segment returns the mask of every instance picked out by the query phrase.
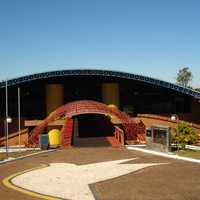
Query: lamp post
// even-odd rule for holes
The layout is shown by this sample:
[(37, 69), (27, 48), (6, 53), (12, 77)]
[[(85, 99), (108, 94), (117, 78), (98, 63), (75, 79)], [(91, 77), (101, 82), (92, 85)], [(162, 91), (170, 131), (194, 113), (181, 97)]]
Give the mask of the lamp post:
[(6, 141), (6, 156), (8, 159), (8, 124), (11, 123), (12, 123), (12, 117), (11, 119), (8, 115), (5, 120), (5, 127)]
[(173, 114), (171, 117), (172, 122), (173, 121), (176, 121), (177, 125), (177, 128), (176, 126), (178, 140), (177, 141), (177, 151), (179, 151), (179, 126), (178, 128), (179, 122), (179, 118), (177, 114)]
[(8, 136), (9, 132), (8, 127), (9, 129), (8, 124), (11, 123), (12, 123), (12, 118), (9, 117), (8, 112), (8, 82), (6, 78), (5, 85), (5, 99), (6, 109), (5, 107), (6, 111), (6, 115), (5, 118), (6, 116), (4, 123), (5, 121), (5, 130), (6, 144), (6, 155), (8, 159)]

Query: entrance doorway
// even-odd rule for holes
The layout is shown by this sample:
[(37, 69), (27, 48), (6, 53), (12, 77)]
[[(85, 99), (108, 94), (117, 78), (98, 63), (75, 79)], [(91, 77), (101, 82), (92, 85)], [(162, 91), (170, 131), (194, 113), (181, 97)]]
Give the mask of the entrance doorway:
[(92, 147), (99, 146), (110, 146), (110, 144), (107, 139), (107, 137), (111, 137), (114, 136), (114, 127), (110, 120), (109, 116), (107, 116), (99, 114), (85, 114), (77, 116), (76, 116), (74, 120), (74, 131), (73, 142), (73, 146), (82, 147), (87, 147), (94, 146)]

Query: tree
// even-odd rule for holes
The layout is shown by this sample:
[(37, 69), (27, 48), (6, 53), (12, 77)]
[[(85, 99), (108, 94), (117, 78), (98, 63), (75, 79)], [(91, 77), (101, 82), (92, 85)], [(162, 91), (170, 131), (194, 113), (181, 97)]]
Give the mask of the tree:
[(196, 88), (195, 91), (200, 92), (200, 88)]
[(188, 69), (190, 68), (186, 67), (181, 69), (178, 71), (178, 72), (176, 80), (178, 84), (179, 84), (185, 87), (188, 87), (190, 82), (192, 81), (192, 72)]

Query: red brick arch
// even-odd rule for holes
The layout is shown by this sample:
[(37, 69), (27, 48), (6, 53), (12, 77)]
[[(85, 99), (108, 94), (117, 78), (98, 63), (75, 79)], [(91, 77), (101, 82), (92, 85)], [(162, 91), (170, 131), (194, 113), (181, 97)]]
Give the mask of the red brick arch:
[(67, 119), (72, 118), (70, 117), (76, 116), (82, 114), (101, 114), (113, 117), (113, 116), (117, 118), (120, 122), (124, 129), (125, 134), (129, 134), (133, 131), (136, 124), (131, 119), (127, 114), (117, 109), (110, 108), (110, 107), (105, 104), (99, 102), (88, 100), (82, 100), (80, 101), (75, 101), (70, 103), (64, 104), (66, 105), (61, 106), (51, 113), (48, 117), (43, 120), (43, 122), (33, 129), (30, 135), (29, 140), (29, 144), (37, 144), (39, 140), (39, 136), (48, 124), (49, 123), (63, 117)]

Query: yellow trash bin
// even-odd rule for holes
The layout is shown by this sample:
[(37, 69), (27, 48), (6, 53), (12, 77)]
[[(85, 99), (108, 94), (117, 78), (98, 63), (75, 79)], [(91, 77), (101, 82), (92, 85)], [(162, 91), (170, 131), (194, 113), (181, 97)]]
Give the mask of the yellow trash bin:
[(48, 132), (49, 142), (50, 147), (58, 147), (56, 146), (60, 145), (61, 138), (61, 134), (60, 130), (56, 129), (53, 129)]

